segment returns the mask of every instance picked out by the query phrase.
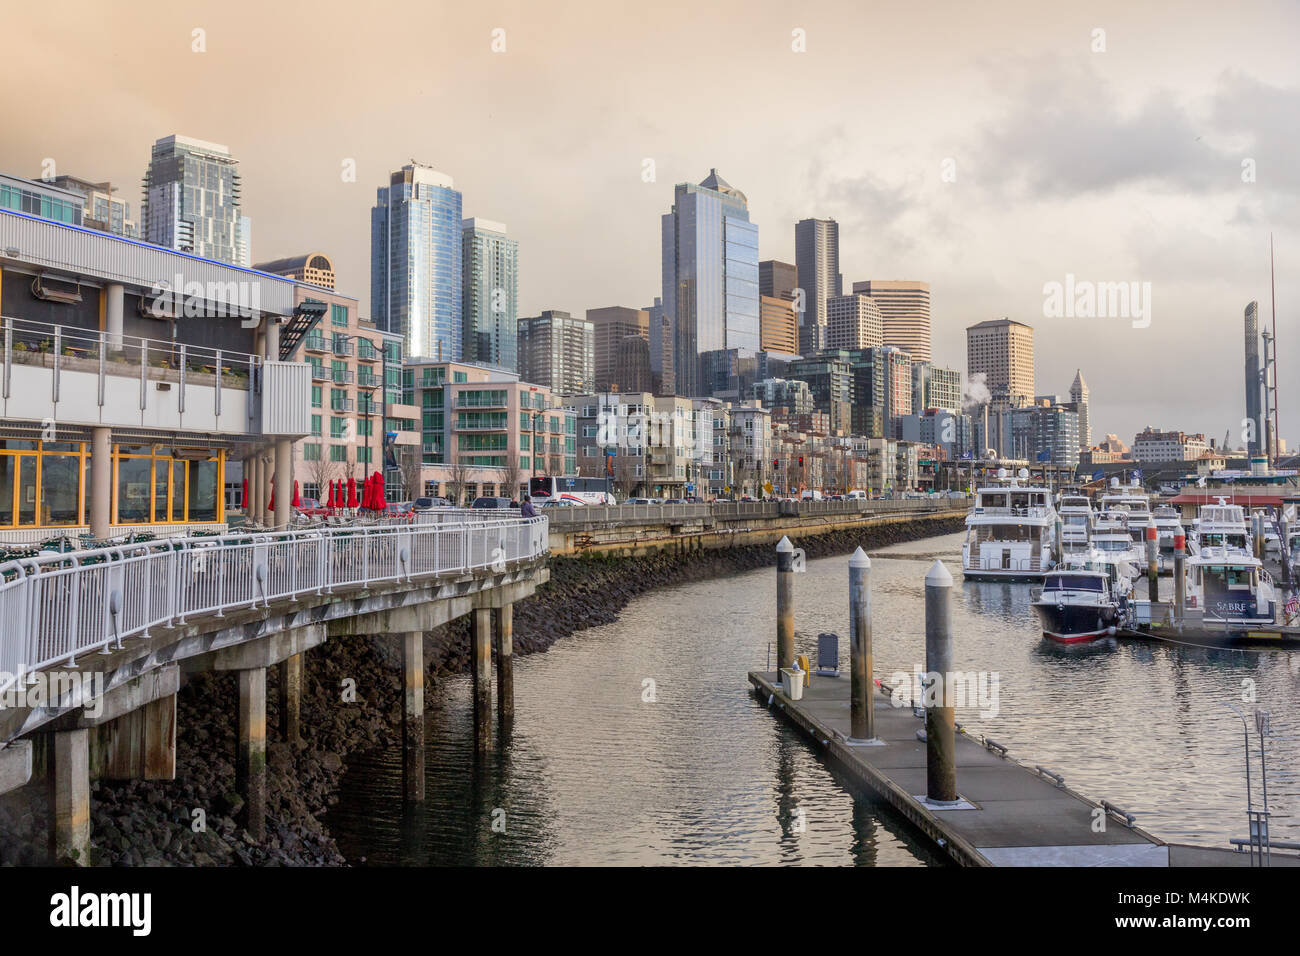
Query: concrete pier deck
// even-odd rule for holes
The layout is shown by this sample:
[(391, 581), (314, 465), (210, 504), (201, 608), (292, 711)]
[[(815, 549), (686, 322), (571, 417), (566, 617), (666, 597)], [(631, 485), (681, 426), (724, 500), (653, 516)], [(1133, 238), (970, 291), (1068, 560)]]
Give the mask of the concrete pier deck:
[[(815, 747), (866, 791), (888, 803), (926, 834), (958, 864), (973, 866), (1247, 866), (1249, 855), (1215, 848), (1171, 847), (1139, 827), (1130, 825), (1077, 793), (985, 747), (978, 739), (959, 732), (956, 738), (956, 778), (962, 809), (942, 809), (926, 803), (926, 743), (917, 736), (925, 724), (909, 707), (895, 707), (883, 692), (875, 696), (875, 728), (884, 746), (850, 745), (850, 681), (848, 676), (815, 676), (799, 701), (791, 701), (782, 693), (776, 672), (750, 672), (749, 680), (761, 700), (805, 733)], [(1292, 865), (1299, 861), (1273, 852), (1273, 865)], [(1104, 830), (1097, 832), (1098, 819), (1105, 819)]]

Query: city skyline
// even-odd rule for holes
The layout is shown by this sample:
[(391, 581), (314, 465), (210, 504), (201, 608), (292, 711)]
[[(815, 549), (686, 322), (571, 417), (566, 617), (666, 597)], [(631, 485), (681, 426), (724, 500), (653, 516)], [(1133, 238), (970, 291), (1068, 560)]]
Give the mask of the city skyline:
[[(936, 363), (964, 369), (961, 329), (1006, 315), (1037, 330), (1037, 379), (1047, 391), (1064, 392), (1080, 366), (1090, 382), (1095, 433), (1136, 434), (1146, 423), (1237, 436), (1244, 413), (1239, 316), (1254, 298), (1269, 322), (1267, 233), (1277, 234), (1282, 437), (1296, 445), (1285, 374), (1300, 361), (1290, 304), (1299, 293), (1287, 252), (1300, 246), (1293, 199), (1298, 188), (1290, 117), (1298, 100), (1296, 65), (1281, 54), (1296, 11), (1278, 5), (1270, 17), (1226, 24), (1207, 37), (1165, 7), (1136, 11), (1109, 4), (1052, 18), (1027, 8), (1021, 23), (982, 24), (973, 12), (949, 8), (951, 34), (923, 56), (951, 58), (950, 69), (903, 92), (847, 94), (808, 113), (812, 152), (765, 116), (763, 103), (800, 102), (811, 84), (841, 70), (854, 31), (835, 26), (865, 15), (844, 6), (790, 13), (774, 6), (708, 11), (701, 25), (727, 20), (740, 34), (733, 47), (763, 51), (764, 71), (718, 81), (743, 100), (724, 117), (677, 95), (702, 74), (688, 42), (664, 84), (643, 82), (618, 31), (580, 25), (574, 9), (447, 15), (439, 27), (457, 39), (443, 64), (411, 66), (386, 53), (383, 66), (396, 74), (379, 105), (380, 81), (330, 80), (334, 96), (328, 114), (250, 124), (241, 93), (277, 108), (294, 102), (288, 92), (273, 94), (272, 37), (290, 15), (257, 9), (259, 30), (244, 22), (255, 8), (239, 4), (194, 17), (149, 2), (113, 17), (85, 4), (54, 5), (80, 12), (65, 49), (35, 37), (2, 68), (12, 90), (48, 73), (43, 97), (16, 97), (0, 169), (36, 178), (52, 158), (57, 173), (116, 183), (129, 201), (155, 139), (174, 133), (224, 143), (240, 161), (243, 209), (256, 223), (254, 262), (322, 248), (338, 263), (340, 291), (359, 297), (368, 317), (368, 211), (377, 185), (412, 156), (448, 171), (465, 197), (464, 215), (505, 219), (522, 249), (519, 314), (650, 303), (658, 290), (658, 222), (676, 182), (695, 182), (712, 166), (743, 186), (760, 229), (760, 258), (794, 261), (794, 222), (814, 215), (839, 221), (843, 281), (915, 277), (931, 283)], [(1098, 282), (1151, 281), (1154, 321), (1143, 329), (1122, 318), (1045, 318), (1043, 285), (1072, 275)], [(86, 82), (98, 60), (78, 48), (92, 33), (141, 39), (154, 52), (149, 63), (124, 62)], [(363, 23), (346, 46), (324, 28), (292, 17), (292, 29), (323, 56), (379, 46), (379, 27)], [(34, 110), (39, 102), (75, 91), (91, 121), (86, 131), (50, 132)], [(895, 11), (872, 25), (899, 43), (865, 71), (883, 70), (918, 47), (919, 16)], [(449, 79), (470, 66), (483, 80), (491, 121), (473, 120)], [(233, 75), (199, 95), (145, 81), (160, 70)], [(454, 139), (398, 120), (401, 113), (438, 107), (465, 127)], [(549, 71), (550, 57), (621, 70), (616, 90), (595, 88), (581, 71)], [(1177, 391), (1145, 373), (1150, 355), (1198, 386)], [(563, 99), (575, 105), (560, 122), (529, 107), (535, 97)], [(878, 118), (868, 131), (846, 130), (842, 116), (866, 109)], [(312, 148), (292, 164), (282, 160), (310, 123)], [(506, 50), (495, 55), (490, 31), (505, 28)], [(794, 29), (806, 31), (806, 53), (790, 50)], [(1107, 49), (1094, 53), (1092, 33), (1101, 25)], [(194, 29), (204, 29), (205, 51), (192, 51)], [(651, 25), (644, 42), (666, 34), (667, 23)], [(19, 11), (16, 26), (35, 25), (37, 14)], [(1238, 51), (1256, 50), (1245, 71)], [(582, 133), (605, 123), (598, 141)], [(491, 145), (506, 134), (511, 150)]]

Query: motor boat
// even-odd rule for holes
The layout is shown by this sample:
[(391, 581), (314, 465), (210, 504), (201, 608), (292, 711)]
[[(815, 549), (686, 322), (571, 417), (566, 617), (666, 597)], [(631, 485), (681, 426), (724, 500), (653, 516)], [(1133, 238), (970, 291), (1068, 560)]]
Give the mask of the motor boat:
[(1113, 594), (1111, 575), (1105, 571), (1076, 568), (1064, 568), (1046, 572), (1041, 589), (1036, 586), (1031, 593), (1031, 604), (1039, 617), (1044, 637), (1061, 643), (1076, 643), (1114, 635), (1120, 622), (1120, 600)]
[(967, 536), (962, 549), (963, 576), (972, 580), (1040, 580), (1051, 564), (1051, 550), (1056, 518), (1051, 493), (1046, 487), (1025, 484), (1029, 476), (1028, 469), (1021, 468), (1017, 476), (1009, 476), (1006, 469), (998, 469), (998, 485), (977, 488), (975, 503), (966, 519)]

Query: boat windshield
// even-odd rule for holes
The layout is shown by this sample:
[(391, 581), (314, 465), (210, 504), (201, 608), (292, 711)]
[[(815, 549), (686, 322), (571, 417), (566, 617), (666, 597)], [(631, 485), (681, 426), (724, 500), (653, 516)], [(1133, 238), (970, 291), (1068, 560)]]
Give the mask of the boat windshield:
[(1201, 545), (1209, 547), (1227, 547), (1245, 550), (1247, 547), (1245, 534), (1206, 533), (1201, 535)]
[(1066, 590), (1103, 591), (1103, 578), (1084, 575), (1053, 575), (1046, 578), (1044, 585), (1044, 590)]
[(1069, 514), (1063, 517), (1065, 525), (1079, 525), (1086, 526), (1089, 522), (1089, 518), (1087, 515), (1075, 514)]
[(1101, 540), (1094, 540), (1094, 546), (1103, 551), (1110, 552), (1120, 552), (1129, 550), (1133, 544), (1130, 539), (1103, 539)]

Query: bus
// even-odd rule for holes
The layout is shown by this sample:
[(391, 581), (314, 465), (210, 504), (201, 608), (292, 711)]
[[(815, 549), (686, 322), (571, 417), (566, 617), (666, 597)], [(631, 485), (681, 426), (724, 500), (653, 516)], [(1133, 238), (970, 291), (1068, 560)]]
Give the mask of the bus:
[(612, 479), (607, 477), (553, 476), (535, 476), (529, 480), (529, 494), (537, 505), (556, 500), (567, 501), (573, 504), (590, 505), (615, 505)]

